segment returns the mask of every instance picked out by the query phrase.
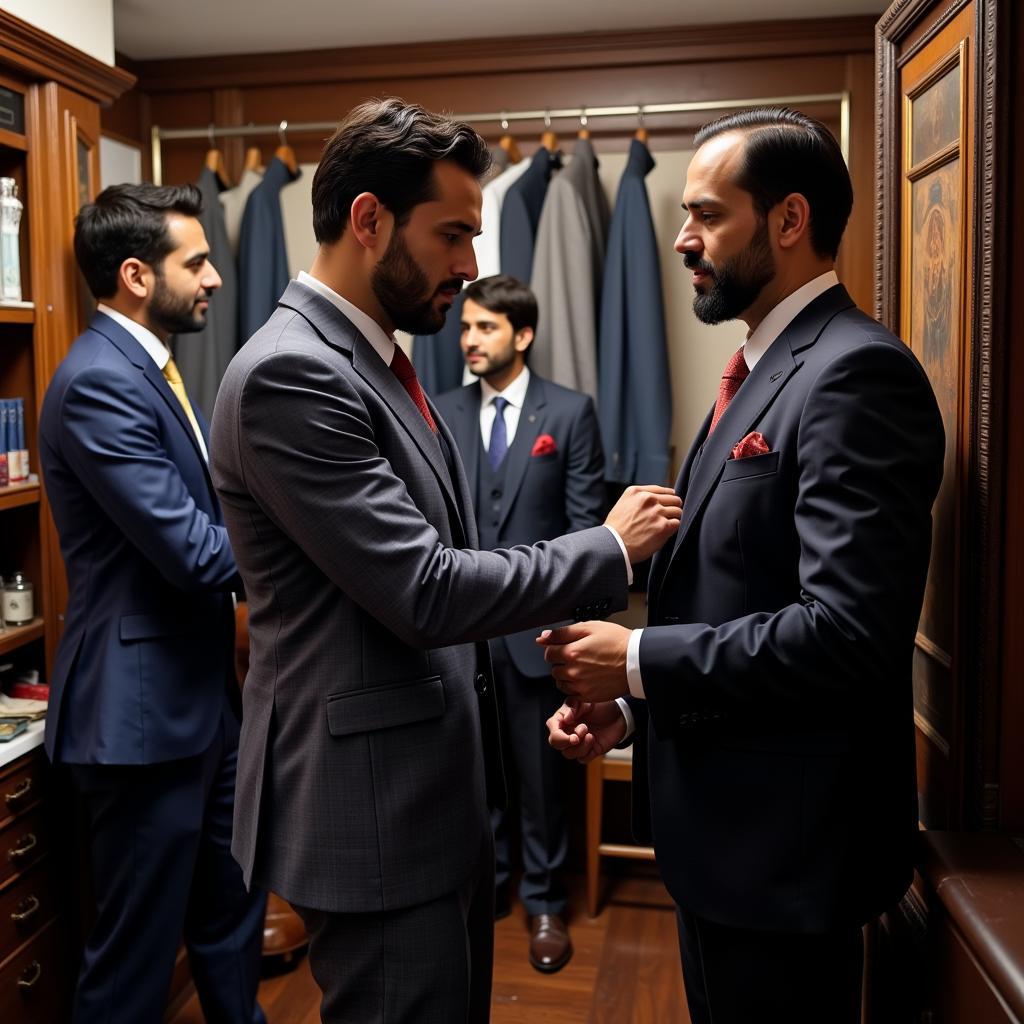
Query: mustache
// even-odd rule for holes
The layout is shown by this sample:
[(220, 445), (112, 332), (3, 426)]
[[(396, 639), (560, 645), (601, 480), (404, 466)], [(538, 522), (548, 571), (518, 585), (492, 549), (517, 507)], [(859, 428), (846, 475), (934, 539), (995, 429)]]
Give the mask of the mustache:
[(435, 295), (445, 290), (454, 290), (461, 293), (466, 283), (460, 278), (453, 278), (441, 283), (436, 290)]
[(717, 276), (714, 267), (709, 261), (699, 258), (696, 253), (690, 252), (683, 253), (683, 261), (686, 268), (692, 271), (695, 270), (709, 274), (712, 278), (717, 280)]

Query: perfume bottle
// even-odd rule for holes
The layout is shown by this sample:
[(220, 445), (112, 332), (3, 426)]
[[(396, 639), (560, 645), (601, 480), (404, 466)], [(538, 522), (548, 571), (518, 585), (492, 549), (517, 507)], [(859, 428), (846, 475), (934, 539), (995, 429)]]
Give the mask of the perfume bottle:
[(14, 178), (0, 177), (0, 301), (9, 301), (20, 302), (22, 298), (19, 244), (19, 233), (23, 210), (23, 206), (17, 195), (17, 184)]

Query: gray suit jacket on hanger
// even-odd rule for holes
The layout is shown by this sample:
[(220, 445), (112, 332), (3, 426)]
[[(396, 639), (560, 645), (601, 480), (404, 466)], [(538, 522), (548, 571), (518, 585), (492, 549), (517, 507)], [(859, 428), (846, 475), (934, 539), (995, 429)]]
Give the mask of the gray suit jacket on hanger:
[(203, 208), (200, 218), (210, 249), (210, 259), (222, 279), (222, 285), (213, 296), (208, 308), (206, 325), (202, 332), (176, 335), (173, 344), (174, 357), (192, 404), (199, 408), (207, 420), (211, 417), (218, 388), (225, 369), (238, 347), (238, 289), (234, 254), (228, 238), (223, 211), (220, 202), (220, 187), (215, 173), (204, 167), (197, 184), (202, 195)]
[(539, 320), (530, 360), (540, 374), (566, 387), (586, 393), (596, 400), (598, 389), (597, 358), (597, 319), (609, 221), (608, 203), (597, 174), (598, 163), (589, 139), (578, 139), (569, 165), (551, 179), (540, 218), (534, 252), (531, 286), (538, 300)]
[(382, 911), (413, 905), (453, 892), (478, 866), (489, 823), (485, 777), (495, 798), (502, 790), (494, 698), (485, 639), (568, 617), (593, 619), (626, 606), (627, 594), (622, 552), (609, 530), (596, 527), (532, 547), (480, 553), (471, 497), (453, 437), (435, 411), (448, 456), (395, 376), (369, 343), (327, 299), (293, 281), (270, 320), (237, 354), (225, 375), (212, 426), (213, 475), (250, 605), (251, 661), (245, 688), (233, 849), (248, 881), (267, 886), (293, 903), (330, 912)]

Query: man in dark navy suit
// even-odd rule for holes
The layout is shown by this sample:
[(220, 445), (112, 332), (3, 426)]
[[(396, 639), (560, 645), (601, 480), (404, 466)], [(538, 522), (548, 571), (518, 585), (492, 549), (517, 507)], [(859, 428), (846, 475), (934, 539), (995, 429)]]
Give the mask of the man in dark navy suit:
[[(532, 374), (526, 364), (538, 318), (537, 301), (528, 286), (508, 275), (497, 275), (474, 282), (465, 290), (461, 345), (469, 368), (479, 380), (437, 398), (437, 406), (455, 435), (473, 494), (482, 548), (503, 548), (546, 540), (601, 524), (604, 518), (603, 449), (592, 399)], [(566, 896), (562, 873), (569, 843), (561, 792), (560, 757), (547, 743), (544, 724), (557, 704), (543, 650), (535, 643), (536, 629), (491, 641), (491, 652), (506, 731), (505, 744), (517, 776), (523, 870), (519, 896), (531, 921), (530, 963), (541, 972), (559, 971), (571, 958), (572, 948), (565, 920)], [(506, 814), (494, 812), (498, 914), (508, 913), (510, 854)]]
[(662, 876), (677, 905), (688, 1007), (694, 1024), (739, 1024), (757, 1020), (843, 1024), (860, 1020), (862, 925), (895, 903), (911, 883), (917, 825), (911, 672), (915, 638), (930, 554), (931, 507), (941, 479), (944, 444), (940, 415), (928, 379), (909, 347), (857, 308), (835, 275), (835, 257), (853, 203), (849, 173), (835, 139), (819, 122), (789, 110), (761, 109), (723, 117), (700, 130), (684, 193), (685, 223), (675, 245), (693, 275), (695, 313), (708, 324), (738, 317), (750, 328), (745, 344), (728, 362), (717, 397), (685, 460), (676, 485), (685, 506), (679, 535), (655, 556), (650, 578), (648, 628), (632, 631), (600, 621), (570, 626), (546, 638), (555, 677), (570, 700), (549, 722), (552, 744), (584, 761), (625, 740), (635, 722), (634, 827), (652, 834)]
[(208, 259), (198, 189), (124, 185), (108, 188), (80, 211), (75, 227), (75, 255), (92, 293), (100, 302), (96, 315), (55, 372), (44, 399), (40, 423), (41, 463), (68, 576), (69, 598), (53, 672), (45, 745), (51, 760), (67, 767), (88, 819), (96, 910), (75, 993), (74, 1024), (157, 1024), (162, 1018), (179, 941), (183, 934), (206, 1020), (244, 1024), (265, 1021), (256, 999), (265, 898), (247, 893), (230, 847), (240, 704), (233, 668), (232, 590), (240, 580), (209, 473), (207, 424), (191, 405), (165, 343), (171, 334), (200, 330), (220, 278)]

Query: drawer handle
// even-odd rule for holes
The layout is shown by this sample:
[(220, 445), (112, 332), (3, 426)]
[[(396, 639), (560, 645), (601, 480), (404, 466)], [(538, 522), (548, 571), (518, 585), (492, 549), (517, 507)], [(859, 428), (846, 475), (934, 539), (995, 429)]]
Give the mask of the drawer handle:
[(8, 858), (11, 862), (16, 864), (21, 862), (38, 844), (37, 837), (32, 833), (28, 833), (19, 839), (15, 846), (8, 851)]
[(25, 779), (11, 792), (5, 795), (5, 800), (8, 807), (14, 810), (27, 798), (31, 791), (32, 787), (32, 778), (30, 777)]
[(17, 905), (17, 909), (11, 913), (10, 917), (12, 922), (18, 924), (26, 921), (32, 918), (40, 909), (40, 901), (34, 894), (30, 894)]
[(31, 963), (20, 976), (17, 983), (20, 988), (27, 989), (31, 989), (36, 985), (40, 978), (42, 973), (42, 968), (38, 961), (33, 960)]

